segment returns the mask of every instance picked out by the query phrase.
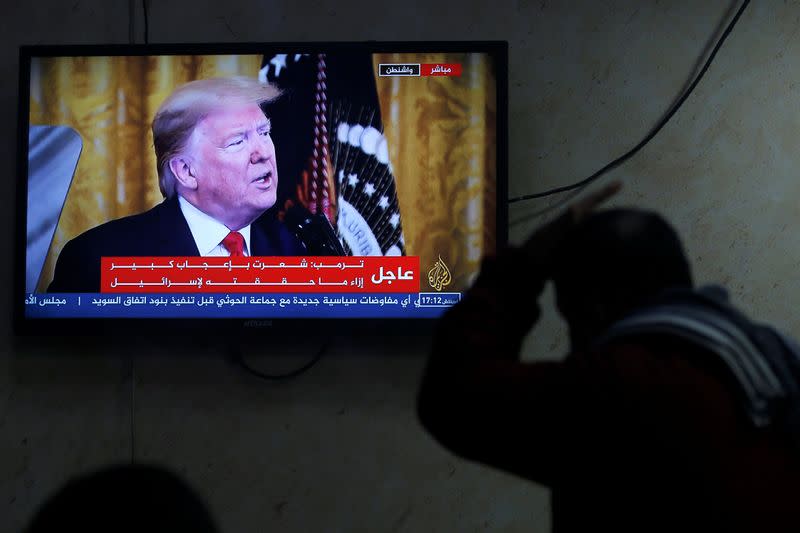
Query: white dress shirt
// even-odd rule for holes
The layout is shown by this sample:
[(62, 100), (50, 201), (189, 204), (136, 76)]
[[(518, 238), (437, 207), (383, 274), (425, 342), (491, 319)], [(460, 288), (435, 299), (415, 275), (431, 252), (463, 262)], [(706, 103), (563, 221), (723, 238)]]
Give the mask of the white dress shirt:
[[(222, 245), (222, 240), (232, 231), (221, 223), (188, 202), (179, 195), (178, 200), (183, 215), (187, 222), (200, 255), (206, 257), (225, 257), (230, 256), (230, 252)], [(247, 225), (237, 231), (244, 237), (244, 247), (243, 252), (245, 256), (250, 256), (250, 235), (251, 226)]]

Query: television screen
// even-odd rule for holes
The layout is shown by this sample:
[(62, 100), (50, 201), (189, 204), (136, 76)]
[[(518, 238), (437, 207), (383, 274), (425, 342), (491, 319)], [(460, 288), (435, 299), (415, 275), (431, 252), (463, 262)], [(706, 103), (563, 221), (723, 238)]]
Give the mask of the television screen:
[(130, 319), (211, 319), (433, 319), (458, 301), (479, 270), (481, 258), (506, 243), (506, 43), (367, 43), (25, 47), (21, 48), (17, 320), (34, 331), (44, 323), (92, 323)]

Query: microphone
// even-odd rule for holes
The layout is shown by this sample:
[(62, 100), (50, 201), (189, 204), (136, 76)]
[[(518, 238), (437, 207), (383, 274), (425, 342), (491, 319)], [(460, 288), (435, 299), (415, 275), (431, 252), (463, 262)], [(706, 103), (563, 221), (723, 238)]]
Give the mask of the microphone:
[(338, 238), (333, 227), (327, 218), (321, 214), (312, 214), (308, 209), (296, 203), (285, 212), (284, 223), (306, 247), (309, 255), (324, 256), (347, 256), (345, 250)]

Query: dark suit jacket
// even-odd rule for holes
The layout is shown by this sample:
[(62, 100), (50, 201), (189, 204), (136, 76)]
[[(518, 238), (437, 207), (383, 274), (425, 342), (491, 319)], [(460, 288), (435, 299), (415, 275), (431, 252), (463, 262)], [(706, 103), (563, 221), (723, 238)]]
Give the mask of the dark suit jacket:
[[(111, 221), (89, 230), (68, 242), (61, 251), (57, 262), (53, 280), (47, 292), (99, 292), (101, 256), (200, 256), (192, 235), (176, 197), (163, 202), (143, 213)], [(264, 216), (251, 225), (250, 256), (294, 256), (307, 254), (305, 247), (281, 222)]]

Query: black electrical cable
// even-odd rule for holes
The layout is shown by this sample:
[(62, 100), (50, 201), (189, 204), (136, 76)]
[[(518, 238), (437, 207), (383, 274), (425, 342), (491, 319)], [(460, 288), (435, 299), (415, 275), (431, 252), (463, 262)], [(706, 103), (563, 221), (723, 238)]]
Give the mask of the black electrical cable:
[(607, 172), (625, 161), (634, 155), (649, 142), (661, 130), (688, 98), (704, 75), (720, 48), (734, 27), (751, 0), (744, 0), (736, 14), (718, 41), (702, 69), (691, 85), (663, 119), (653, 128), (649, 134), (632, 149), (606, 165), (584, 180), (570, 185), (558, 187), (542, 192), (515, 197), (508, 200), (509, 204), (552, 195), (583, 187), (594, 181)]
[(247, 372), (261, 379), (272, 381), (276, 381), (287, 380), (299, 376), (314, 366), (322, 357), (329, 347), (330, 341), (326, 340), (309, 362), (294, 370), (283, 374), (268, 374), (255, 369), (246, 363), (242, 352), (238, 345), (234, 347), (234, 362)]
[(149, 35), (149, 28), (148, 17), (147, 0), (142, 0), (143, 13), (144, 19), (144, 43), (148, 45)]
[(135, 0), (129, 0), (129, 44), (131, 45), (135, 44), (135, 32), (136, 4)]

